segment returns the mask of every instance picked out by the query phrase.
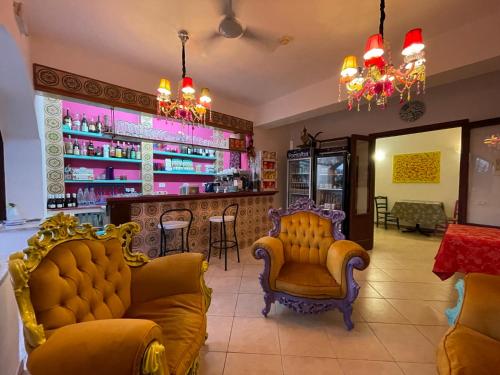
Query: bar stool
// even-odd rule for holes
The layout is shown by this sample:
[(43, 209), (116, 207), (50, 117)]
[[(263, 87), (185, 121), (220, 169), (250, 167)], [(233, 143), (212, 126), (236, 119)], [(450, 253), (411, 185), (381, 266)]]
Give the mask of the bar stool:
[[(185, 251), (189, 252), (189, 233), (193, 219), (193, 214), (191, 210), (182, 208), (176, 209), (170, 209), (165, 211), (161, 214), (160, 219), (158, 226), (160, 230), (160, 256), (163, 256), (167, 254), (167, 252), (178, 251), (184, 252)], [(166, 231), (171, 230), (181, 229), (181, 249), (166, 249)], [(189, 215), (189, 221), (179, 220), (173, 220), (163, 221), (163, 217), (173, 212), (187, 212)], [(186, 236), (184, 236), (184, 231), (187, 227)], [(184, 240), (186, 244), (184, 247)]]
[[(222, 249), (224, 249), (225, 269), (227, 272), (227, 249), (230, 248), (236, 247), (238, 263), (240, 262), (238, 241), (236, 231), (236, 224), (239, 207), (239, 204), (234, 203), (226, 207), (223, 211), (222, 216), (213, 216), (209, 218), (209, 241), (208, 262), (210, 258), (212, 247), (219, 249), (219, 260), (221, 257)], [(212, 224), (216, 225), (220, 223), (220, 239), (212, 241)], [(227, 232), (229, 223), (232, 223), (234, 240), (227, 240)]]

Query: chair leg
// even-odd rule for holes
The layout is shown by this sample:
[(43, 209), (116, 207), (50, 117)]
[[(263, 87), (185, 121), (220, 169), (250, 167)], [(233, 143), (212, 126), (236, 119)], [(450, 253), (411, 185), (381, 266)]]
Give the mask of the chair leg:
[(384, 215), (384, 229), (387, 230), (387, 215)]
[(265, 316), (263, 317), (267, 317), (267, 316), (270, 311), (271, 305), (275, 300), (273, 294), (267, 292), (264, 294), (264, 298), (265, 306), (262, 310), (261, 313)]
[(159, 255), (160, 257), (163, 256), (164, 246), (165, 246), (164, 243), (164, 232), (162, 228), (160, 231), (160, 253)]
[(212, 247), (212, 223), (210, 220), (209, 225), (209, 245), (207, 261), (209, 262), (210, 260), (211, 251)]
[(225, 260), (224, 258), (225, 264), (225, 271), (227, 271), (227, 237), (226, 226), (222, 224), (221, 225), (223, 228), (223, 235), (224, 235), (223, 239), (224, 249), (224, 254)]
[(396, 219), (397, 226), (398, 232), (400, 229), (400, 225), (399, 218)]
[(223, 225), (221, 222), (220, 227), (220, 232), (219, 237), (220, 241), (219, 254), (219, 259), (221, 259), (222, 251), (222, 245), (223, 229)]
[(184, 228), (181, 228), (181, 253), (184, 253), (185, 250), (184, 245)]
[(240, 257), (238, 241), (236, 231), (236, 221), (235, 221), (233, 226), (234, 238), (236, 246), (237, 256), (238, 263), (240, 263)]
[(348, 330), (351, 330), (354, 326), (353, 321), (352, 323), (351, 317), (353, 309), (352, 305), (342, 306), (343, 318), (344, 322)]

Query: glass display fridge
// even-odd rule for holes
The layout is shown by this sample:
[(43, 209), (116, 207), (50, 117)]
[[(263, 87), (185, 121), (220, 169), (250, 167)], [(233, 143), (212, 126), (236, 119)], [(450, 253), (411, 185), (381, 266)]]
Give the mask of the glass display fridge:
[(315, 160), (316, 171), (315, 196), (316, 205), (327, 209), (348, 211), (347, 205), (348, 203), (347, 190), (347, 175), (349, 155), (348, 151), (336, 151), (318, 150)]
[(312, 169), (313, 157), (311, 149), (294, 149), (287, 152), (287, 177), (288, 175), (287, 184), (287, 207), (294, 203), (294, 202), (300, 198), (312, 198), (312, 184), (313, 178)]

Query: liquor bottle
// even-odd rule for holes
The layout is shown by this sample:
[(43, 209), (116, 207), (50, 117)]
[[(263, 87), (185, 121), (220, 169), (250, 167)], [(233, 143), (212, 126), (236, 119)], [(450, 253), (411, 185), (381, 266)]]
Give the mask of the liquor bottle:
[(80, 153), (82, 156), (86, 156), (88, 155), (87, 152), (87, 146), (85, 141), (83, 141), (80, 151)]
[(77, 112), (75, 115), (75, 117), (72, 122), (72, 130), (77, 131), (81, 131), (81, 125), (80, 116)]
[(109, 117), (108, 115), (104, 115), (103, 117), (104, 121), (104, 126), (103, 124), (104, 132), (106, 133), (110, 133), (112, 132), (112, 128), (110, 123), (109, 122)]
[(64, 200), (63, 196), (64, 196), (63, 194), (59, 194), (56, 202), (56, 208), (59, 209), (64, 208)]
[(98, 114), (98, 118), (96, 124), (96, 132), (100, 134), (101, 133), (103, 132), (103, 125), (100, 119), (100, 117)]
[(80, 155), (80, 146), (78, 142), (79, 141), (75, 139), (73, 146), (73, 155), (78, 155), (76, 156)]
[(48, 195), (47, 206), (48, 209), (56, 209), (56, 207), (54, 195)]
[(81, 123), (81, 131), (83, 132), (87, 132), (89, 131), (88, 122), (85, 116), (85, 113), (83, 113)]
[(69, 113), (69, 109), (67, 109), (66, 114), (63, 118), (63, 127), (66, 129), (71, 129), (72, 121), (72, 119)]
[(78, 207), (77, 195), (76, 193), (72, 193), (72, 207)]
[(127, 143), (126, 145), (125, 158), (130, 159), (131, 157), (131, 148), (130, 143)]
[(73, 154), (73, 144), (71, 139), (71, 135), (69, 135), (64, 144), (64, 152), (69, 155)]
[(141, 145), (139, 145), (141, 144), (137, 145), (136, 158), (136, 159), (141, 160), (142, 157), (141, 152)]
[(121, 158), (123, 157), (122, 153), (122, 149), (120, 145), (120, 143), (118, 140), (117, 145), (115, 149), (115, 157), (117, 158)]
[(70, 197), (71, 197), (70, 193), (66, 193), (66, 195), (64, 201), (64, 207), (67, 208), (71, 208), (72, 206), (70, 200), (71, 200)]
[(130, 159), (136, 159), (136, 152), (134, 146), (135, 145), (132, 145), (130, 153)]
[(90, 141), (88, 146), (87, 149), (87, 156), (95, 156), (95, 149), (92, 141)]
[(96, 131), (96, 124), (93, 117), (92, 119), (91, 117), (91, 121), (88, 124), (88, 131), (92, 133), (96, 133), (97, 129)]
[(116, 150), (113, 140), (112, 142), (109, 149), (109, 157), (113, 158), (116, 157)]

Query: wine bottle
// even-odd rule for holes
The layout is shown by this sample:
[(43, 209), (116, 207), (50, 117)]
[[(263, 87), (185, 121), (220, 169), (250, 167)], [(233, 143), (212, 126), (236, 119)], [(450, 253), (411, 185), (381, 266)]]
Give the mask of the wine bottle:
[(48, 209), (55, 209), (56, 207), (54, 195), (48, 195), (47, 206)]
[(67, 208), (71, 208), (72, 206), (71, 207), (70, 197), (70, 193), (66, 193), (65, 199), (64, 202), (64, 207)]
[(92, 133), (96, 133), (96, 124), (93, 117), (92, 119), (91, 117), (91, 121), (88, 124), (88, 129), (89, 127), (88, 131)]
[(77, 195), (76, 193), (72, 193), (72, 207), (78, 207)]
[(117, 145), (115, 149), (115, 157), (118, 158), (122, 158), (123, 154), (122, 156), (122, 149), (120, 145), (120, 143), (118, 140)]
[(72, 119), (69, 113), (69, 109), (67, 109), (66, 114), (63, 118), (63, 127), (69, 129), (71, 129), (72, 121)]
[(72, 130), (77, 131), (81, 131), (81, 125), (80, 116), (77, 112), (75, 115), (75, 117), (72, 122)]
[(130, 153), (130, 159), (136, 159), (136, 152), (134, 146), (135, 145), (132, 145)]
[(73, 155), (78, 155), (76, 156), (80, 155), (80, 146), (78, 142), (79, 141), (75, 139), (73, 146)]
[(113, 157), (112, 158), (116, 157), (116, 150), (113, 140), (112, 142), (109, 149), (109, 157)]
[(85, 141), (84, 140), (80, 149), (80, 154), (83, 156), (87, 156), (87, 146)]
[(64, 196), (61, 194), (59, 194), (57, 199), (56, 202), (56, 208), (59, 209), (64, 208), (64, 199), (62, 197)]
[(88, 122), (85, 116), (85, 113), (83, 113), (81, 123), (81, 131), (83, 132), (87, 132), (89, 131)]
[(95, 156), (95, 149), (92, 141), (90, 141), (88, 146), (87, 149), (87, 156)]
[(65, 154), (71, 155), (72, 153), (73, 155), (73, 145), (71, 137), (71, 135), (70, 134), (64, 144), (64, 148)]
[(100, 117), (98, 114), (98, 118), (96, 124), (96, 132), (100, 134), (101, 133), (103, 132), (103, 125), (100, 119)]
[(111, 126), (109, 122), (109, 117), (108, 115), (104, 115), (103, 117), (104, 121), (104, 125), (103, 125), (105, 134), (106, 133), (111, 133), (112, 131), (112, 130)]
[(137, 147), (136, 155), (136, 159), (140, 160), (142, 158), (141, 153), (141, 147), (140, 143)]
[(130, 143), (127, 143), (126, 147), (125, 158), (130, 159), (131, 157), (131, 148)]

